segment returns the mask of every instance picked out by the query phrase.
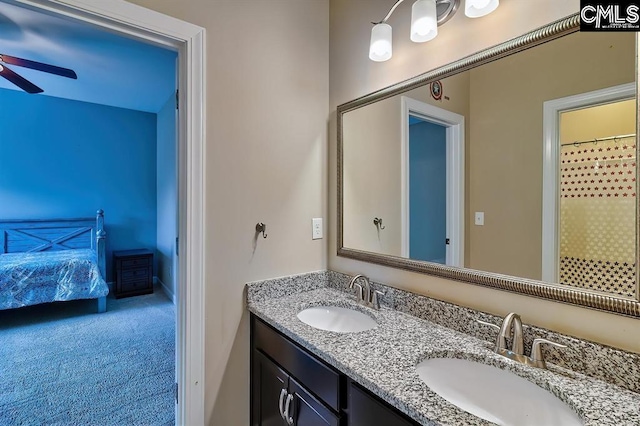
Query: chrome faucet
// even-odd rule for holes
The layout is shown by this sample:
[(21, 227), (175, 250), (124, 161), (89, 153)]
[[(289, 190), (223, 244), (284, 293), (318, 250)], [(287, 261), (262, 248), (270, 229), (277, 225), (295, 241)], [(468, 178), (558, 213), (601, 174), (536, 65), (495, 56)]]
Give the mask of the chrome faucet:
[[(371, 288), (369, 279), (365, 276), (361, 274), (357, 274), (350, 281), (349, 286), (350, 290), (357, 286), (358, 290), (358, 293), (356, 293), (356, 298), (357, 302), (361, 303), (369, 307), (376, 309), (380, 308), (379, 300), (380, 296), (385, 295), (381, 291), (375, 290)], [(363, 280), (364, 286), (358, 283), (357, 280)]]
[[(366, 288), (367, 296), (370, 290), (370, 283), (367, 277), (361, 274), (357, 274), (351, 279), (349, 284), (349, 288), (352, 289), (357, 286), (359, 290), (357, 294), (356, 293), (356, 298), (358, 302), (365, 302), (365, 294), (364, 292)], [(364, 283), (364, 287), (356, 282), (360, 279), (362, 279)]]
[(523, 331), (521, 318), (518, 314), (511, 312), (505, 317), (499, 331), (496, 343), (495, 351), (499, 353), (500, 351), (507, 350), (507, 339), (511, 338), (512, 342), (510, 351), (521, 356), (524, 352)]
[[(531, 353), (531, 357), (524, 355), (523, 330), (521, 318), (518, 314), (512, 312), (506, 315), (501, 326), (499, 326), (480, 320), (476, 320), (480, 323), (499, 329), (494, 351), (498, 354), (526, 365), (541, 368), (546, 368), (546, 364), (543, 357), (541, 349), (541, 344), (549, 344), (561, 348), (566, 348), (566, 346), (546, 339), (538, 338), (534, 339)], [(511, 338), (511, 350), (507, 346), (507, 339)]]
[[(480, 320), (476, 320), (480, 323), (490, 326), (499, 330), (496, 340), (494, 351), (499, 354), (507, 356), (510, 352), (512, 354), (523, 355), (524, 350), (522, 320), (518, 314), (512, 312), (506, 315), (501, 326), (499, 326)], [(507, 348), (507, 339), (511, 339), (511, 348)]]

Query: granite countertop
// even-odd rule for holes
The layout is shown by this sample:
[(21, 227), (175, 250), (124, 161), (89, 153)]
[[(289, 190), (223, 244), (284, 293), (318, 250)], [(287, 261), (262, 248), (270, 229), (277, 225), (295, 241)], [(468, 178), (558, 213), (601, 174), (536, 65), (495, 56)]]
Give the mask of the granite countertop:
[[(490, 343), (416, 317), (384, 307), (378, 311), (357, 304), (353, 295), (327, 287), (269, 298), (249, 299), (248, 308), (253, 313), (311, 352), (423, 425), (488, 425), (492, 423), (465, 412), (445, 400), (434, 392), (419, 378), (415, 366), (426, 358), (448, 357), (474, 360), (512, 372), (548, 390), (570, 406), (587, 425), (640, 425), (640, 394), (594, 378), (549, 364), (549, 370), (528, 367), (495, 354)], [(316, 329), (298, 320), (297, 313), (302, 309), (322, 305), (330, 305), (348, 307), (368, 314), (377, 320), (377, 327), (358, 333), (337, 333)]]

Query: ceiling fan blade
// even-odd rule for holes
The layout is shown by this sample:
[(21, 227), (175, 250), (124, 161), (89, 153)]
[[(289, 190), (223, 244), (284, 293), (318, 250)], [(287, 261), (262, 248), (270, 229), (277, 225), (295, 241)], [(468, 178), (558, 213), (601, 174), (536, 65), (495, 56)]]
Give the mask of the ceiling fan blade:
[(73, 70), (56, 66), (51, 65), (29, 60), (14, 57), (2, 54), (0, 54), (0, 62), (3, 62), (7, 64), (19, 66), (37, 70), (73, 79), (77, 79), (77, 75)]
[(16, 73), (11, 70), (6, 66), (0, 65), (0, 75), (20, 88), (26, 92), (33, 94), (43, 92), (43, 89), (40, 88)]

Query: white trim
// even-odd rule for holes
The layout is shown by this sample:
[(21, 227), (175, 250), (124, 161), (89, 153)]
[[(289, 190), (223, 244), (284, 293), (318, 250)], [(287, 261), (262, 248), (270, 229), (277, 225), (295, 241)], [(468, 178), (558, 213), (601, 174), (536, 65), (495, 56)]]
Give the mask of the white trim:
[(625, 99), (632, 99), (636, 97), (636, 83), (626, 84), (547, 101), (543, 105), (543, 176), (542, 223), (542, 280), (551, 283), (559, 283), (559, 188), (560, 184), (559, 173), (560, 144), (559, 137), (559, 117), (562, 112), (613, 102)]
[(409, 113), (416, 115), (427, 121), (446, 127), (446, 147), (447, 165), (446, 188), (447, 199), (446, 201), (447, 233), (450, 243), (446, 248), (446, 265), (464, 267), (464, 142), (464, 117), (460, 115), (402, 95), (401, 100), (401, 256), (409, 258), (410, 231), (409, 188)]
[(205, 197), (205, 63), (205, 29), (200, 27), (124, 1), (84, 0), (11, 0), (15, 4), (33, 8), (68, 17), (102, 27), (111, 31), (179, 51), (179, 65), (178, 73), (180, 97), (179, 124), (179, 168), (179, 233), (181, 237), (177, 294), (178, 298), (176, 336), (177, 380), (179, 384), (179, 402), (176, 412), (176, 425), (201, 425), (205, 424), (204, 399), (204, 332), (205, 224), (204, 219)]

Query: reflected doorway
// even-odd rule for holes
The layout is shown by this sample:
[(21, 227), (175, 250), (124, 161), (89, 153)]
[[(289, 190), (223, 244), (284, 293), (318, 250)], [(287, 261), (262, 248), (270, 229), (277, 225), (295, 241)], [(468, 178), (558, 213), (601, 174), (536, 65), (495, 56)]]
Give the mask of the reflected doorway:
[(544, 107), (545, 140), (543, 206), (543, 280), (578, 288), (626, 297), (634, 297), (636, 285), (636, 215), (637, 191), (635, 170), (636, 160), (636, 113), (635, 84), (632, 83), (545, 102)]
[(464, 266), (464, 117), (460, 115), (408, 97), (401, 97), (402, 110), (401, 153), (401, 243), (402, 257), (460, 267)]
[(411, 228), (408, 235), (409, 241), (409, 250), (408, 257), (415, 260), (423, 260), (442, 264), (446, 264), (446, 247), (447, 243), (446, 218), (446, 127), (423, 119), (410, 113), (409, 119), (409, 217)]

